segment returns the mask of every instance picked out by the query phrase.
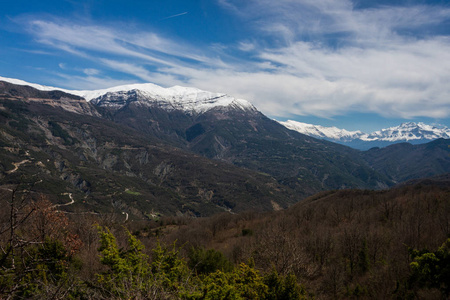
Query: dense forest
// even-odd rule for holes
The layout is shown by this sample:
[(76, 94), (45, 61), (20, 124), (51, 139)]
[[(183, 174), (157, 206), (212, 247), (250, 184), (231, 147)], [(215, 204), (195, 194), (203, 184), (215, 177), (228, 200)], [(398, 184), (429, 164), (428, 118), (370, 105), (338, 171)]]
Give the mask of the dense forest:
[(447, 181), (424, 181), (383, 191), (345, 190), (323, 192), (302, 201), (286, 210), (262, 213), (250, 212), (238, 214), (225, 213), (206, 218), (170, 217), (152, 220), (134, 220), (118, 214), (75, 212), (63, 212), (64, 207), (53, 204), (44, 197), (34, 192), (31, 184), (14, 185), (1, 190), (0, 231), (0, 298), (13, 299), (251, 299), (446, 299), (450, 292), (450, 187)]

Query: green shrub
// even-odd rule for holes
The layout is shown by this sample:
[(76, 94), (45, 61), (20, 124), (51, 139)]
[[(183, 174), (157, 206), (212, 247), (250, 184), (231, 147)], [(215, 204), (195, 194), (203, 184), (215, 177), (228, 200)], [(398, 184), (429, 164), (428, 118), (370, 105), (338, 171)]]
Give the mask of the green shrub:
[(419, 285), (420, 287), (435, 288), (441, 291), (442, 295), (447, 299), (450, 294), (450, 238), (448, 238), (434, 253), (425, 249), (421, 251), (415, 250), (410, 251), (411, 256), (414, 260), (410, 265), (412, 272), (410, 279), (411, 283)]
[(189, 267), (197, 272), (197, 274), (207, 274), (212, 273), (218, 270), (225, 272), (231, 272), (234, 268), (233, 264), (220, 252), (213, 249), (207, 250), (203, 248), (191, 248), (189, 255)]

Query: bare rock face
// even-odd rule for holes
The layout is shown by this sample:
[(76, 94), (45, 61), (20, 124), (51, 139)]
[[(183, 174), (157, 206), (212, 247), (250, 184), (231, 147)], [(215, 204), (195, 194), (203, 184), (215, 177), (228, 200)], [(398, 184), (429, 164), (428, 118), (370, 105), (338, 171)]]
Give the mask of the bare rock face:
[(94, 106), (88, 103), (84, 98), (61, 91), (57, 90), (51, 91), (41, 91), (28, 86), (15, 85), (4, 81), (0, 81), (0, 96), (1, 96), (7, 99), (15, 100), (19, 100), (39, 103), (62, 109), (74, 113), (92, 116), (100, 117), (100, 115)]

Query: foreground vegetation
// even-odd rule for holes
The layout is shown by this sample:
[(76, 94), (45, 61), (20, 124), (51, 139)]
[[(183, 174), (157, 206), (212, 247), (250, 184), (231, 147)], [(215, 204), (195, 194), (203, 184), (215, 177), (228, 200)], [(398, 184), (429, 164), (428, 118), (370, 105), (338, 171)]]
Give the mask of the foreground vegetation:
[(450, 187), (448, 182), (440, 183), (423, 183), (379, 192), (355, 190), (326, 192), (307, 199), (284, 211), (265, 213), (224, 214), (202, 219), (175, 217), (152, 221), (125, 221), (122, 215), (98, 215), (86, 213), (67, 214), (47, 200), (20, 186), (14, 186), (1, 192), (0, 233), (0, 298), (73, 299), (301, 299), (305, 298), (328, 299), (350, 298), (359, 299), (446, 299), (450, 293)]
[[(43, 197), (33, 200), (30, 191), (22, 191), (17, 187), (3, 194), (3, 204), (6, 209), (1, 213), (0, 298), (15, 299), (194, 299), (302, 299), (307, 294), (294, 275), (282, 276), (274, 269), (266, 273), (257, 270), (252, 260), (235, 266), (221, 253), (216, 250), (190, 247), (188, 257), (183, 257), (175, 242), (171, 245), (162, 245), (158, 238), (154, 238), (155, 246), (148, 253), (143, 244), (130, 231), (107, 216), (83, 214), (70, 218), (55, 205)], [(98, 224), (107, 222), (114, 230)], [(112, 231), (116, 232), (117, 238)]]

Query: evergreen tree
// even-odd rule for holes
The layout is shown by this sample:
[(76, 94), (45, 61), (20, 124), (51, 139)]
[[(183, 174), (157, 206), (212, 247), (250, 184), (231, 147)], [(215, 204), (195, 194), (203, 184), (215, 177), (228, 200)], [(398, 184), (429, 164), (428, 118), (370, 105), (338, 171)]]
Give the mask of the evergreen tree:
[(415, 250), (411, 250), (411, 256), (414, 260), (410, 265), (412, 270), (412, 274), (410, 278), (411, 283), (416, 283), (420, 286), (431, 288), (436, 288), (440, 290), (443, 296), (447, 298), (450, 294), (450, 238), (448, 238), (434, 253), (425, 249), (421, 251)]

